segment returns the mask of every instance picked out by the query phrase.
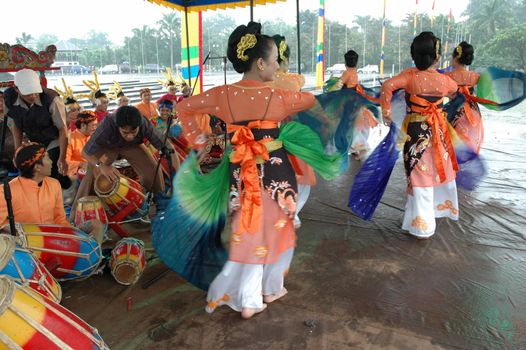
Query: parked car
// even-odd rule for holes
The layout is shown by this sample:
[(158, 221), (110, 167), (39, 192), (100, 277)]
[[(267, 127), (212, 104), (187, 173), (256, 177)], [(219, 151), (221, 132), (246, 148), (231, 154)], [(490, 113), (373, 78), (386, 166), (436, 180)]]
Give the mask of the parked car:
[(157, 73), (161, 71), (163, 69), (157, 64), (146, 64), (144, 68), (144, 72), (147, 73)]
[(130, 66), (129, 62), (123, 62), (120, 66), (119, 64), (120, 73), (137, 73), (138, 71), (138, 70), (137, 66), (131, 65)]
[(327, 75), (332, 76), (340, 76), (346, 69), (346, 68), (345, 64), (334, 64), (334, 65), (328, 68), (327, 67), (326, 73)]
[(87, 74), (91, 73), (91, 69), (85, 66), (79, 65), (73, 65), (75, 66), (71, 66), (69, 70), (69, 73), (74, 74)]
[(103, 74), (115, 74), (119, 73), (119, 69), (117, 65), (113, 64), (109, 65), (106, 65), (99, 70), (98, 73)]
[(379, 70), (378, 65), (367, 65), (358, 69), (357, 70), (358, 73), (368, 74), (379, 73)]

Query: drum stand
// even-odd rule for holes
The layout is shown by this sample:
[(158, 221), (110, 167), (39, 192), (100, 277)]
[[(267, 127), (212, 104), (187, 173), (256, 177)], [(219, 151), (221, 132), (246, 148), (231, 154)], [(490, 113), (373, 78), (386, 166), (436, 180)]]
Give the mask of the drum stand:
[(8, 125), (8, 116), (4, 115), (3, 119), (3, 123), (2, 132), (0, 143), (0, 177), (3, 181), (4, 187), (4, 195), (7, 206), (8, 216), (10, 231), (11, 235), (16, 235), (14, 216), (12, 205), (12, 198), (9, 184), (8, 171), (5, 165), (4, 154), (5, 141)]

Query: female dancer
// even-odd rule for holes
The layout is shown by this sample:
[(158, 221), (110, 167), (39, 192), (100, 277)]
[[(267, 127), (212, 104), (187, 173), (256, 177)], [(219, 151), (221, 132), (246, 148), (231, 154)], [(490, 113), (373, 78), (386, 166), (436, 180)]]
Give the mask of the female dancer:
[(206, 137), (197, 126), (205, 113), (215, 115), (227, 123), (233, 151), (230, 155), (230, 178), (229, 209), (232, 216), (229, 256), (228, 260), (210, 286), (207, 298), (208, 304), (206, 310), (212, 313), (217, 306), (225, 304), (240, 312), (243, 318), (249, 318), (265, 309), (267, 304), (284, 296), (288, 292), (284, 287), (284, 278), (291, 262), (296, 238), (293, 221), (297, 206), (297, 182), (283, 142), (279, 141), (280, 131), (278, 124), (288, 116), (311, 107), (315, 103), (313, 94), (282, 90), (271, 87), (267, 83), (273, 80), (279, 67), (278, 61), (279, 51), (271, 37), (261, 34), (261, 24), (253, 22), (246, 25), (238, 26), (229, 37), (227, 54), (236, 71), (244, 75), (239, 82), (214, 88), (202, 94), (188, 98), (177, 106), (185, 135), (197, 147), (205, 145)]
[[(278, 48), (278, 59), (279, 67), (275, 79), (272, 83), (273, 86), (281, 89), (299, 92), (306, 82), (303, 75), (295, 73), (288, 73), (289, 65), (290, 49), (286, 42), (284, 37), (280, 35), (274, 35), (273, 38)], [(311, 186), (316, 185), (316, 177), (313, 169), (300, 159), (289, 154), (289, 159), (296, 173), (296, 178), (298, 185), (298, 200), (296, 212), (294, 220), (294, 225), (296, 229), (302, 225), (298, 215), (308, 199), (310, 194)]]
[(444, 96), (453, 96), (457, 90), (457, 84), (449, 77), (439, 73), (434, 69), (440, 58), (440, 40), (430, 32), (423, 32), (412, 41), (411, 54), (416, 67), (407, 69), (384, 83), (382, 87), (381, 98), (382, 114), (386, 120), (391, 120), (390, 106), (393, 90), (405, 89), (409, 112), (402, 125), (402, 132), (406, 135), (403, 149), (405, 169), (408, 182), (408, 198), (402, 228), (418, 238), (430, 238), (436, 231), (435, 217), (448, 217), (454, 220), (458, 220), (459, 213), (455, 178), (458, 167), (445, 115), (442, 110)]
[(466, 99), (464, 106), (459, 109), (455, 114), (451, 122), (457, 133), (466, 144), (475, 152), (479, 154), (483, 138), (483, 125), (480, 110), (477, 101), (477, 97), (473, 96), (474, 86), (479, 82), (480, 74), (466, 70), (466, 66), (471, 65), (474, 57), (474, 47), (463, 40), (454, 50), (452, 56), (452, 63), (453, 71), (444, 73), (457, 82), (459, 88), (459, 92), (463, 94)]

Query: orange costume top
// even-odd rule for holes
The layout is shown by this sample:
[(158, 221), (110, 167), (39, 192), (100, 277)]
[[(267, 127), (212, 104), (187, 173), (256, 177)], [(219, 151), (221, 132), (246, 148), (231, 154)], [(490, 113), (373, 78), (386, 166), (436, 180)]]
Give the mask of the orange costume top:
[[(57, 224), (67, 226), (71, 226), (66, 217), (63, 205), (62, 192), (60, 184), (56, 179), (49, 177), (45, 177), (40, 185), (33, 180), (19, 176), (9, 182), (12, 196), (12, 202), (14, 218), (17, 223)], [(4, 189), (2, 184), (0, 191), (0, 227), (8, 223), (7, 214), (7, 206), (4, 197)]]
[[(443, 97), (454, 95), (458, 88), (456, 83), (450, 78), (432, 69), (421, 71), (416, 68), (409, 68), (398, 75), (386, 81), (382, 86), (380, 100), (382, 109), (389, 111), (393, 92), (399, 89), (404, 89), (411, 113), (407, 115), (401, 129), (407, 135), (404, 147), (404, 161), (407, 175), (412, 186), (419, 187), (428, 187), (442, 184), (455, 179), (455, 171), (458, 170), (445, 115), (442, 111)], [(432, 152), (424, 152), (431, 146)]]
[(358, 85), (359, 81), (358, 75), (356, 69), (347, 67), (340, 78), (343, 84), (344, 85), (348, 88), (354, 88)]
[(151, 102), (147, 104), (141, 101), (142, 102), (137, 103), (135, 106), (145, 118), (153, 123), (154, 118), (158, 117), (159, 115), (157, 109), (156, 104)]
[[(213, 114), (227, 123), (229, 132), (233, 133), (231, 140), (234, 150), (230, 157), (231, 164), (240, 164), (240, 173), (233, 171), (232, 176), (243, 180), (244, 189), (239, 195), (239, 208), (232, 210), (232, 229), (229, 260), (243, 263), (268, 264), (277, 261), (282, 253), (294, 246), (296, 238), (292, 221), (295, 209), (287, 194), (292, 190), (289, 186), (286, 191), (273, 191), (260, 185), (260, 176), (271, 182), (272, 177), (258, 168), (256, 163), (261, 160), (274, 164), (283, 163), (284, 170), (288, 174), (293, 172), (286, 160), (286, 152), (280, 148), (275, 151), (268, 151), (265, 143), (274, 139), (265, 135), (279, 133), (277, 124), (288, 116), (311, 107), (315, 100), (313, 94), (276, 89), (263, 82), (244, 80), (234, 84), (219, 86), (200, 94), (187, 99), (178, 104), (178, 111), (185, 135), (190, 143), (199, 145), (205, 143), (204, 132), (197, 126), (199, 120), (208, 114)], [(273, 199), (275, 193), (281, 194)]]
[(79, 168), (80, 163), (86, 163), (87, 161), (82, 154), (83, 149), (90, 137), (85, 135), (78, 130), (74, 130), (76, 131), (71, 132), (68, 143), (66, 154), (66, 160), (68, 164), (68, 177), (76, 174)]
[(466, 100), (464, 106), (457, 111), (451, 122), (457, 133), (462, 139), (467, 144), (478, 153), (482, 144), (484, 133), (480, 111), (477, 103), (488, 103), (493, 104), (494, 102), (474, 96), (473, 94), (474, 86), (479, 82), (480, 74), (466, 70), (463, 66), (445, 74), (456, 81), (459, 87), (459, 92), (463, 94)]

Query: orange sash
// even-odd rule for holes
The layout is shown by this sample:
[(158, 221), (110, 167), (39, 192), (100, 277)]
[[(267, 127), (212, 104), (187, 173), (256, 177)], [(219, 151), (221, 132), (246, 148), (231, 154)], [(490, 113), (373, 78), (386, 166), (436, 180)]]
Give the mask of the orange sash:
[(360, 84), (357, 84), (355, 88), (357, 93), (358, 93), (365, 98), (370, 101), (377, 104), (380, 104), (380, 100), (376, 98), (369, 96), (366, 94), (363, 88)]
[(410, 101), (419, 105), (411, 105), (412, 111), (427, 116), (426, 122), (432, 127), (432, 140), (434, 151), (433, 157), (435, 166), (441, 182), (445, 181), (446, 178), (445, 173), (444, 156), (445, 152), (442, 147), (439, 147), (441, 142), (440, 137), (440, 130), (442, 130), (447, 149), (455, 171), (459, 170), (455, 152), (454, 151), (446, 119), (442, 110), (442, 108), (438, 108), (438, 105), (443, 102), (443, 98), (433, 103), (415, 95), (410, 95)]
[(229, 124), (228, 127), (228, 132), (234, 132), (231, 141), (235, 151), (230, 161), (235, 164), (240, 162), (241, 168), (240, 177), (244, 187), (244, 193), (240, 190), (241, 216), (238, 228), (238, 233), (247, 232), (254, 233), (259, 230), (263, 214), (261, 192), (259, 177), (256, 162), (257, 155), (264, 160), (269, 160), (269, 153), (264, 143), (271, 140), (254, 140), (254, 136), (251, 129), (272, 129), (278, 127), (278, 123), (273, 121), (263, 121), (259, 120), (249, 122), (246, 126)]
[(464, 105), (464, 109), (467, 119), (472, 126), (476, 126), (480, 120), (475, 119), (473, 115), (473, 111), (470, 104), (472, 102), (483, 103), (488, 104), (497, 105), (497, 103), (493, 101), (477, 97), (471, 94), (469, 87), (464, 85), (465, 86), (459, 86), (459, 91), (465, 96), (466, 102)]

